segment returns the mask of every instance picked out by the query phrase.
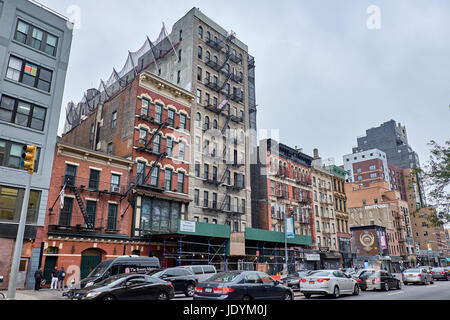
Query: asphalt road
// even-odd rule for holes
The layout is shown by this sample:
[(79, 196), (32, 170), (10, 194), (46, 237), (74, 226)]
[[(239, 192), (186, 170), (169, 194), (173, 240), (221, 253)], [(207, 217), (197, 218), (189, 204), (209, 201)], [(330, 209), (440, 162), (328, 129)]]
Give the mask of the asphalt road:
[[(434, 284), (426, 285), (420, 285), (422, 284), (402, 286), (400, 290), (380, 291), (361, 291), (359, 296), (343, 295), (337, 300), (450, 300), (450, 281), (434, 281)], [(295, 294), (295, 300), (334, 300), (333, 298), (324, 296), (317, 296), (313, 295), (310, 299), (306, 299), (300, 292), (296, 291)], [(183, 295), (177, 294), (174, 300), (192, 300), (192, 298), (188, 298)]]

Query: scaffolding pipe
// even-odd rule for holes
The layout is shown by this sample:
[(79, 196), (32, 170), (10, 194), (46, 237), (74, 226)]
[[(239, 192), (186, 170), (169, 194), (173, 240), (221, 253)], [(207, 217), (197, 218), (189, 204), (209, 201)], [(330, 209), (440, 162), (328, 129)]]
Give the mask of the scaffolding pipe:
[(181, 262), (182, 250), (182, 237), (180, 237), (179, 246), (179, 251), (180, 249), (179, 256), (179, 266), (181, 266)]

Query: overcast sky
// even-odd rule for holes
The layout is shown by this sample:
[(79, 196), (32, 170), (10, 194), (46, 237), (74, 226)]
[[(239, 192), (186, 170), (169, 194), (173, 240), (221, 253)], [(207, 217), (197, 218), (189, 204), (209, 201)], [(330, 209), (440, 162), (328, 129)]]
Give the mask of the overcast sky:
[[(117, 0), (39, 0), (45, 5), (68, 17), (75, 15), (68, 8), (76, 4), (80, 9), (80, 29), (75, 29), (63, 103), (63, 111), (68, 101), (78, 102), (89, 87), (98, 87), (101, 78), (107, 80), (114, 66), (119, 71), (126, 61), (128, 50), (134, 51), (141, 47), (148, 35), (152, 41), (158, 36), (163, 21), (170, 33), (173, 24), (194, 6), (227, 30), (235, 31), (239, 39), (249, 46), (249, 52), (256, 59), (256, 85), (259, 129), (279, 129), (280, 141), (290, 146), (302, 147), (311, 156), (314, 148), (318, 148), (323, 159), (334, 158), (337, 165), (342, 164), (342, 156), (351, 153), (358, 136), (364, 135), (366, 130), (393, 119), (406, 125), (410, 145), (419, 155), (422, 164), (429, 160), (429, 148), (426, 144), (432, 139), (441, 144), (450, 137), (450, 1), (437, 1), (402, 0), (390, 1), (371, 0), (325, 1), (241, 1), (229, 0), (225, 1)], [(376, 5), (380, 10), (380, 21), (374, 11), (366, 12), (370, 5)], [(63, 130), (65, 112), (62, 111), (59, 133)], [(368, 29), (368, 24), (379, 29)]]

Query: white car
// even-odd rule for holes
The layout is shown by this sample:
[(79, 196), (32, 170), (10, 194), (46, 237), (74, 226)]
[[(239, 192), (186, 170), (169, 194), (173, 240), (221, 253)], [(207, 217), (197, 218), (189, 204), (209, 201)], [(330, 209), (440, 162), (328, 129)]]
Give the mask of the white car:
[(348, 294), (359, 295), (360, 289), (358, 284), (352, 277), (345, 274), (339, 270), (318, 270), (300, 281), (300, 290), (306, 298), (310, 298), (312, 294), (323, 295), (331, 295), (335, 298), (337, 298), (342, 294)]

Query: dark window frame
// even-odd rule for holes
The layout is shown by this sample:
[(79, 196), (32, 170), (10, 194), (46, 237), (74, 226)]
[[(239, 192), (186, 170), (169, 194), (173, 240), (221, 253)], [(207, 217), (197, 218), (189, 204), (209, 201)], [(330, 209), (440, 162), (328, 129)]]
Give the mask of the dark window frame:
[[(41, 28), (37, 27), (32, 24), (21, 19), (17, 19), (14, 35), (14, 40), (19, 42), (25, 45), (40, 51), (44, 53), (53, 57), (56, 57), (57, 51), (58, 51), (59, 37)], [(43, 34), (39, 48), (32, 45), (33, 37), (33, 33), (34, 29), (40, 30)], [(28, 25), (28, 30), (26, 35), (18, 30), (19, 24), (21, 22)], [(55, 38), (56, 40), (55, 46), (49, 44), (48, 41), (49, 36)], [(25, 36), (25, 43), (17, 38), (17, 32)], [(47, 46), (53, 48), (52, 53), (47, 52)]]
[[(51, 92), (52, 87), (53, 75), (53, 71), (49, 69), (42, 67), (39, 65), (32, 62), (13, 55), (10, 55), (6, 69), (6, 79), (13, 81), (18, 82), (27, 86), (46, 92)], [(13, 79), (8, 78), (7, 74), (10, 67), (11, 58), (13, 58), (21, 61), (22, 64), (19, 73), (19, 78), (17, 81)], [(28, 64), (37, 68), (36, 75), (34, 76), (25, 73), (25, 68), (27, 64)], [(41, 71), (45, 71), (49, 73), (51, 79), (48, 81), (45, 79), (41, 78)], [(24, 82), (24, 76), (29, 76), (30, 78), (34, 78), (34, 85), (27, 84), (29, 83)], [(39, 87), (40, 81), (48, 84), (48, 90)], [(16, 68), (15, 70), (19, 71)]]
[[(6, 112), (11, 112), (11, 116), (9, 120), (4, 119), (0, 119), (2, 121), (4, 121), (18, 125), (22, 127), (30, 128), (34, 130), (44, 131), (47, 113), (47, 108), (29, 102), (5, 95), (1, 95), (0, 100), (0, 110), (6, 110)], [(19, 112), (18, 109), (20, 103), (24, 103), (30, 105), (30, 110), (28, 115)], [(14, 102), (12, 111), (8, 109), (2, 107), (2, 103), (4, 98), (13, 100)], [(39, 108), (44, 111), (44, 115), (43, 119), (38, 118), (34, 116), (35, 108)], [(27, 117), (27, 124), (23, 125), (17, 122), (17, 118), (18, 114)], [(42, 122), (42, 129), (32, 127), (33, 121), (35, 119)]]

